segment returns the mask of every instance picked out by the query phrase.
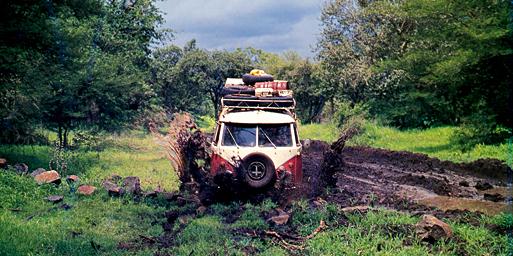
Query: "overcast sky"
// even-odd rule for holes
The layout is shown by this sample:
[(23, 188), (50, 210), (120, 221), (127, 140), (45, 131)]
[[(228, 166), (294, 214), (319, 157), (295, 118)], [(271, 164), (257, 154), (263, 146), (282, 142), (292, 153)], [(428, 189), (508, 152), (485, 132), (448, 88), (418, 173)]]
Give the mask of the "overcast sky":
[(249, 47), (249, 46), (277, 53), (289, 50), (294, 50), (306, 57), (313, 57), (312, 50), (319, 33), (319, 16), (323, 0), (255, 0), (251, 1), (237, 0), (168, 0), (161, 2), (157, 2), (157, 6), (164, 12), (165, 23), (163, 27), (173, 29), (176, 33), (174, 43), (181, 46), (188, 41), (195, 38), (199, 47), (210, 49), (230, 49)]

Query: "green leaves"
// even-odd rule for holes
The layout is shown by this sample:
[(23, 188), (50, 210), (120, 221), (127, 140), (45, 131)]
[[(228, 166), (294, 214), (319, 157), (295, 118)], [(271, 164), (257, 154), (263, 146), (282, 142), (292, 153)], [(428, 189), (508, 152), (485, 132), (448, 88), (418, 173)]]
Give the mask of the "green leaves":
[[(5, 3), (12, 14), (2, 21), (2, 27), (9, 24), (8, 29), (2, 30), (5, 45), (0, 52), (1, 59), (7, 60), (0, 65), (2, 76), (0, 94), (2, 98), (7, 97), (9, 87), (19, 95), (26, 97), (37, 107), (37, 111), (28, 107), (16, 108), (0, 105), (0, 117), (0, 128), (10, 128), (9, 134), (16, 133), (25, 135), (32, 132), (27, 128), (41, 123), (43, 127), (58, 130), (61, 141), (68, 131), (78, 127), (86, 129), (115, 130), (121, 129), (143, 109), (154, 95), (146, 82), (150, 80), (149, 63), (150, 46), (154, 41), (165, 37), (166, 32), (158, 31), (157, 26), (162, 23), (162, 17), (152, 0), (136, 1), (128, 5), (123, 1), (95, 1), (62, 2), (11, 2)], [(15, 122), (4, 119), (14, 113), (19, 113), (22, 118)], [(1, 133), (1, 141), (7, 140), (10, 135)], [(18, 142), (17, 138), (8, 142)]]

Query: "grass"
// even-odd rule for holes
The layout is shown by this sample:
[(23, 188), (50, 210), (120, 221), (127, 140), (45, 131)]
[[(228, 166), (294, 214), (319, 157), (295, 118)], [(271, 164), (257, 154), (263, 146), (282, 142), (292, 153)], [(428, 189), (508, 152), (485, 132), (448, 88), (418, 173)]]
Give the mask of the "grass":
[[(79, 196), (71, 192), (66, 182), (57, 187), (51, 185), (37, 186), (30, 176), (21, 176), (9, 171), (0, 170), (0, 228), (0, 255), (125, 255), (126, 251), (117, 250), (118, 243), (138, 239), (139, 235), (152, 236), (162, 233), (162, 227), (153, 223), (163, 217), (164, 208), (158, 204), (144, 201), (138, 203), (131, 198), (111, 198), (102, 190), (89, 197)], [(160, 186), (169, 191), (177, 190), (178, 184), (177, 178), (159, 147), (155, 145), (151, 137), (140, 132), (133, 132), (120, 136), (112, 136), (106, 139), (106, 150), (99, 152), (87, 152), (79, 150), (68, 157), (70, 164), (66, 174), (79, 174), (81, 184), (91, 184), (101, 188), (101, 181), (112, 174), (124, 176), (137, 176), (141, 178), (141, 187), (146, 190)], [(20, 146), (0, 145), (0, 156), (7, 158), (10, 163), (23, 162), (28, 164), (31, 170), (41, 167), (48, 168), (48, 163), (52, 157), (53, 148), (49, 146)], [(53, 194), (65, 195), (64, 203), (70, 205), (72, 209), (66, 210), (45, 201), (46, 197)], [(144, 249), (137, 254), (145, 254)]]
[[(497, 145), (477, 145), (467, 152), (463, 152), (455, 145), (451, 141), (451, 135), (455, 131), (455, 127), (439, 127), (421, 130), (420, 129), (400, 130), (394, 128), (386, 127), (373, 123), (368, 122), (365, 126), (365, 132), (349, 141), (348, 145), (360, 145), (395, 150), (401, 150), (422, 153), (444, 160), (448, 160), (456, 162), (468, 162), (483, 158), (495, 158), (506, 162), (510, 161), (513, 149), (509, 148), (508, 144), (504, 143)], [(309, 124), (300, 126), (300, 135), (302, 139), (318, 139), (330, 142), (335, 141), (338, 137), (339, 132), (336, 126), (332, 124)]]
[[(427, 255), (431, 254), (452, 255), (463, 252), (473, 255), (508, 255), (507, 248), (513, 241), (505, 235), (492, 232), (485, 225), (493, 224), (508, 228), (513, 227), (512, 214), (502, 214), (492, 217), (484, 217), (478, 227), (447, 220), (455, 232), (455, 239), (439, 242), (432, 246), (418, 242), (411, 233), (411, 229), (401, 229), (401, 227), (410, 227), (420, 218), (382, 209), (364, 214), (344, 214), (337, 205), (330, 204), (317, 208), (302, 200), (292, 203), (292, 214), (287, 227), (276, 227), (269, 224), (263, 216), (278, 206), (268, 199), (259, 204), (235, 202), (210, 206), (204, 215), (186, 217), (176, 221), (174, 225), (175, 237), (167, 238), (170, 246), (166, 248), (137, 244), (141, 237), (163, 236), (161, 225), (165, 221), (164, 212), (171, 209), (183, 209), (194, 206), (179, 207), (175, 204), (159, 200), (144, 199), (138, 200), (131, 197), (111, 198), (102, 190), (89, 197), (73, 194), (65, 182), (58, 187), (51, 185), (37, 185), (30, 176), (16, 174), (11, 171), (0, 170), (0, 255), (153, 255), (157, 252), (172, 255), (290, 255), (278, 242), (269, 237), (253, 237), (241, 234), (239, 230), (274, 230), (285, 232), (292, 230), (299, 235), (309, 235), (319, 224), (320, 220), (326, 221), (328, 228), (305, 243), (305, 250), (297, 253), (304, 255)], [(104, 143), (104, 150), (100, 152), (80, 150), (69, 155), (70, 164), (68, 174), (78, 173), (82, 182), (99, 186), (104, 178), (114, 173), (123, 176), (135, 175), (141, 177), (143, 190), (160, 186), (170, 191), (178, 189), (177, 178), (163, 154), (150, 136), (141, 132), (131, 132), (121, 135), (108, 137)], [(0, 156), (7, 158), (10, 163), (25, 162), (33, 169), (47, 166), (54, 150), (47, 146), (16, 146), (0, 145)], [(375, 137), (365, 134), (350, 143), (367, 143), (372, 138), (372, 144), (380, 145), (401, 132), (378, 127), (374, 132), (370, 126), (367, 131), (383, 137)], [(319, 125), (302, 125), (302, 136), (320, 136), (311, 138), (336, 138), (336, 131), (334, 127)], [(46, 201), (45, 197), (55, 194), (65, 195), (64, 203), (72, 207), (67, 210)], [(386, 145), (393, 148), (402, 145), (417, 132), (421, 134), (427, 131), (411, 131), (393, 143)], [(425, 141), (438, 136), (435, 130), (420, 138)], [(129, 250), (119, 248), (119, 244), (136, 244)], [(237, 216), (233, 222), (226, 222), (226, 216)], [(437, 128), (443, 135), (452, 128)]]

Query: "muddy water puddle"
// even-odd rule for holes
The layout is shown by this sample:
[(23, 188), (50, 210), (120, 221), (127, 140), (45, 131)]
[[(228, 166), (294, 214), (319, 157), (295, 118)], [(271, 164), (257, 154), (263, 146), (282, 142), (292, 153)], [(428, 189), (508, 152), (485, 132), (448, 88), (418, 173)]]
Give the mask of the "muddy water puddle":
[(504, 202), (495, 202), (487, 201), (472, 199), (451, 197), (445, 196), (436, 196), (432, 197), (427, 197), (416, 201), (419, 203), (428, 206), (438, 208), (445, 211), (450, 210), (467, 210), (475, 212), (482, 212), (488, 215), (494, 215), (502, 212), (511, 211), (511, 206)]

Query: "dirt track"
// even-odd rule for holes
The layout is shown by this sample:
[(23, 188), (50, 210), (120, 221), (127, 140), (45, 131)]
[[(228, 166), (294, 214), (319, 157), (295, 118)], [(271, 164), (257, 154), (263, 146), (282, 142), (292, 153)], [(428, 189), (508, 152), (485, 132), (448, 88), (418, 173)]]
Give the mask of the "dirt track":
[[(507, 210), (507, 201), (511, 201), (511, 190), (507, 189), (508, 175), (511, 176), (511, 169), (502, 162), (492, 159), (484, 159), (469, 163), (461, 164), (431, 158), (426, 155), (408, 152), (401, 152), (365, 147), (346, 147), (341, 154), (332, 157), (339, 157), (340, 166), (333, 167), (336, 184), (324, 196), (327, 201), (334, 202), (344, 207), (349, 206), (364, 205), (381, 206), (413, 212), (418, 211), (426, 212), (437, 208), (441, 210), (467, 210), (493, 214)], [(303, 157), (304, 167), (305, 192), (311, 197), (319, 195), (319, 186), (325, 186), (319, 171), (327, 166), (323, 166), (324, 156), (323, 152), (328, 152), (329, 146), (326, 142), (312, 141), (310, 146), (305, 149)]]

